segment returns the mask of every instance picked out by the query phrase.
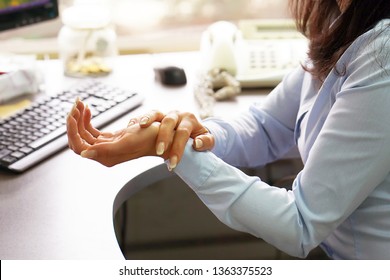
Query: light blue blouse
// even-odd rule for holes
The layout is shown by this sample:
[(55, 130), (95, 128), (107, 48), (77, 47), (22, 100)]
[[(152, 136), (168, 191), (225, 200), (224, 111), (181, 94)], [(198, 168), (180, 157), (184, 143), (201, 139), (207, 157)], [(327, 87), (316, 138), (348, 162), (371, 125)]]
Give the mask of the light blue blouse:
[[(373, 29), (362, 35), (348, 48), (335, 67), (342, 75), (332, 70), (320, 88), (310, 74), (299, 68), (287, 76), (268, 96), (265, 102), (255, 104), (237, 120), (229, 122), (214, 118), (206, 120), (205, 124), (217, 140), (213, 152), (195, 152), (188, 143), (183, 157), (175, 171), (197, 194), (204, 203), (222, 222), (235, 229), (253, 234), (293, 256), (304, 257), (319, 244), (333, 259), (390, 259), (390, 36), (390, 20), (383, 20)], [(282, 157), (297, 144), (304, 166), (289, 191), (268, 185), (259, 178), (248, 176), (233, 166), (260, 166)]]

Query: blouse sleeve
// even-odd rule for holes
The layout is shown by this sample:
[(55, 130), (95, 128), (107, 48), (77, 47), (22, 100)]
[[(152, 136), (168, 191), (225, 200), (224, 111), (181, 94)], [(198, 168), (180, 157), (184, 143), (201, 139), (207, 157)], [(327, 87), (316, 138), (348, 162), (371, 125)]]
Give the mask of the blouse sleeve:
[(289, 75), (269, 94), (264, 102), (252, 105), (247, 112), (242, 114), (238, 119), (230, 122), (215, 118), (210, 118), (204, 121), (204, 125), (208, 128), (215, 138), (215, 146), (212, 151), (219, 157), (225, 161), (235, 166), (245, 167), (252, 166), (261, 166), (283, 156), (295, 145), (294, 136), (295, 121), (299, 107), (300, 95), (304, 71), (299, 67)]

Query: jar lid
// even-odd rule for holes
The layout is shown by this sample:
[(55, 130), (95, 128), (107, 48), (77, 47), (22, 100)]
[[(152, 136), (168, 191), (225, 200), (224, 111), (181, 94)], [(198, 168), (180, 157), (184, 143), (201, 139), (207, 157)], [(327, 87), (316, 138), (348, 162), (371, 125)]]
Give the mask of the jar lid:
[(89, 5), (77, 5), (66, 8), (63, 12), (62, 15), (62, 22), (66, 25), (73, 28), (78, 29), (95, 29), (102, 28), (106, 26), (110, 23), (111, 19), (110, 14), (108, 10), (101, 6)]

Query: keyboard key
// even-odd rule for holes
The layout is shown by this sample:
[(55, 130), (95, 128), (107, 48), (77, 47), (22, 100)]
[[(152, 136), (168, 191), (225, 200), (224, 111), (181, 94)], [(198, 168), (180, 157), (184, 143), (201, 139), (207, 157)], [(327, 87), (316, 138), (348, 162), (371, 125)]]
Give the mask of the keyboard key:
[(14, 152), (10, 155), (13, 157), (17, 159), (22, 158), (25, 154), (21, 152), (17, 151), (15, 152)]
[(41, 129), (48, 133), (46, 134), (42, 137), (36, 139), (35, 138), (33, 142), (29, 144), (29, 146), (35, 149), (39, 148), (39, 147), (44, 145), (65, 133), (66, 132), (64, 127), (59, 128), (51, 132), (47, 129)]
[(7, 149), (4, 148), (0, 150), (0, 159), (6, 156), (12, 152), (13, 151), (11, 151)]
[(1, 158), (1, 161), (7, 164), (10, 164), (15, 162), (16, 160), (17, 162), (17, 158), (11, 156), (8, 156)]
[(33, 149), (27, 146), (23, 146), (25, 147), (22, 147), (19, 151), (25, 154), (28, 154), (32, 152), (33, 150)]

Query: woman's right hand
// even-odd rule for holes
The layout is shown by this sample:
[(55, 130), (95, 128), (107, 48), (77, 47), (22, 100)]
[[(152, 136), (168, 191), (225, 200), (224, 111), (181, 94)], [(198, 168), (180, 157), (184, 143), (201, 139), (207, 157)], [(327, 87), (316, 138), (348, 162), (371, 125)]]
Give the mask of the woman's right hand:
[(196, 117), (194, 114), (186, 112), (172, 111), (167, 114), (165, 114), (160, 111), (155, 110), (138, 118), (134, 118), (130, 120), (129, 124), (139, 123), (142, 129), (148, 127), (155, 122), (161, 122), (160, 127), (156, 141), (156, 151), (157, 155), (161, 155), (167, 152), (167, 148), (169, 147), (168, 155), (169, 159), (169, 168), (174, 169), (181, 159), (187, 142), (189, 138), (194, 138), (193, 148), (198, 151), (204, 151), (212, 149), (215, 143), (214, 138)]
[[(156, 122), (148, 126), (148, 128), (142, 128), (137, 124), (131, 125), (123, 129), (113, 132), (102, 132), (95, 128), (91, 123), (91, 112), (88, 107), (84, 105), (82, 101), (77, 100), (74, 106), (67, 117), (67, 134), (69, 147), (76, 153), (82, 156), (96, 161), (106, 166), (113, 166), (120, 163), (145, 156), (156, 156), (155, 147), (156, 138), (158, 134), (160, 123)], [(167, 160), (167, 154), (159, 155)]]

